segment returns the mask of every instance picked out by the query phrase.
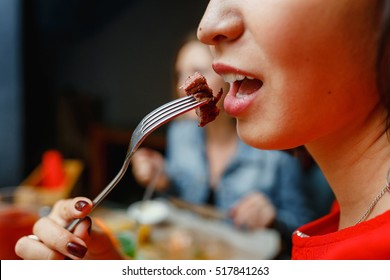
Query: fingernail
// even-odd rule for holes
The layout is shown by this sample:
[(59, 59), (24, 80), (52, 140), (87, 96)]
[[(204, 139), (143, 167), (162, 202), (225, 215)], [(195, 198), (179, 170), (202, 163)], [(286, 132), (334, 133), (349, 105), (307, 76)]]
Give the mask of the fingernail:
[(75, 209), (81, 212), (88, 204), (86, 201), (80, 200), (81, 201), (77, 201), (75, 205)]
[(87, 248), (79, 244), (72, 242), (68, 242), (66, 246), (67, 247), (67, 251), (74, 256), (78, 257), (79, 258), (83, 258), (85, 255), (87, 251)]

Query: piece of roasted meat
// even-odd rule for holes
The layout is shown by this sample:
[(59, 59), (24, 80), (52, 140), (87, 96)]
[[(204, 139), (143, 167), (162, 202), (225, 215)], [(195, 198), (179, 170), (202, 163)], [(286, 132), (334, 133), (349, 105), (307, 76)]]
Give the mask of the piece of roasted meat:
[(207, 100), (208, 102), (206, 104), (196, 108), (196, 113), (199, 118), (199, 122), (198, 127), (204, 127), (208, 123), (214, 120), (218, 116), (220, 109), (216, 105), (221, 98), (223, 93), (222, 87), (216, 96), (213, 95), (213, 91), (208, 85), (206, 79), (203, 75), (196, 71), (193, 75), (189, 76), (182, 86), (181, 86), (184, 90), (188, 96), (192, 94), (196, 100), (200, 101)]

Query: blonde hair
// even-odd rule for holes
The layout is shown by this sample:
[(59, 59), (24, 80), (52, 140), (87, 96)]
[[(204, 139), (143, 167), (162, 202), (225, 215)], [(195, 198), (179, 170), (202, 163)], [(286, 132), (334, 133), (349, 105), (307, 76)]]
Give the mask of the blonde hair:
[(172, 71), (172, 96), (173, 98), (177, 98), (177, 94), (176, 89), (178, 82), (178, 77), (176, 71), (176, 65), (178, 58), (179, 53), (182, 48), (187, 44), (191, 42), (200, 42), (197, 37), (196, 32), (196, 30), (192, 30), (194, 31), (189, 32), (179, 43), (176, 49), (176, 51), (174, 59), (171, 67)]

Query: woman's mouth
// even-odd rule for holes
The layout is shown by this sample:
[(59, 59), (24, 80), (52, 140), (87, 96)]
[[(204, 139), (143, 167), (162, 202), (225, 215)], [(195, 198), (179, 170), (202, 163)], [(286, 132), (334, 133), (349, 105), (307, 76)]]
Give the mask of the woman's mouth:
[(251, 104), (254, 99), (256, 94), (261, 88), (263, 84), (261, 80), (254, 78), (250, 76), (246, 76), (241, 74), (230, 73), (228, 74), (222, 74), (223, 79), (230, 84), (230, 88), (224, 102), (225, 111), (229, 114), (234, 116), (238, 116), (240, 114)]
[(229, 74), (225, 75), (222, 75), (225, 81), (229, 83), (232, 89), (233, 86), (236, 90), (235, 92), (236, 98), (245, 97), (243, 96), (249, 95), (255, 92), (260, 89), (262, 85), (262, 81), (259, 80), (249, 76), (246, 76), (238, 74)]

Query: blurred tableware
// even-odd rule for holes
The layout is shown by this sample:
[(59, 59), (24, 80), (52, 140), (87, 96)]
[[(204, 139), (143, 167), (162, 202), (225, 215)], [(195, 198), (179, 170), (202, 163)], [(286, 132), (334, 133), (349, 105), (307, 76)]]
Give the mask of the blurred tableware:
[(142, 224), (148, 224), (146, 225), (156, 224), (160, 223), (167, 219), (169, 212), (169, 208), (166, 203), (156, 200), (148, 200), (146, 201), (141, 201), (134, 203), (130, 205), (127, 211), (128, 215), (139, 223)]
[(193, 204), (183, 200), (176, 197), (170, 196), (168, 198), (171, 203), (178, 208), (191, 211), (205, 218), (216, 219), (224, 220), (229, 218), (228, 217), (226, 213), (220, 211), (214, 207), (206, 205), (199, 205)]
[(154, 192), (159, 178), (163, 171), (162, 167), (161, 169), (160, 167), (157, 172), (154, 175), (152, 179), (146, 188), (144, 195), (141, 202), (141, 208), (142, 208), (146, 201), (152, 200), (151, 199)]
[(230, 259), (273, 259), (280, 252), (281, 246), (281, 241), (280, 234), (275, 230), (270, 228), (253, 230), (242, 230), (235, 227), (231, 224), (221, 219), (214, 219), (199, 214), (191, 209), (187, 209), (171, 207), (170, 213), (166, 223), (174, 223), (176, 228), (184, 228), (192, 232), (200, 251), (205, 258)]

